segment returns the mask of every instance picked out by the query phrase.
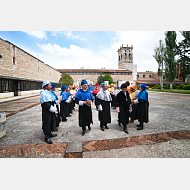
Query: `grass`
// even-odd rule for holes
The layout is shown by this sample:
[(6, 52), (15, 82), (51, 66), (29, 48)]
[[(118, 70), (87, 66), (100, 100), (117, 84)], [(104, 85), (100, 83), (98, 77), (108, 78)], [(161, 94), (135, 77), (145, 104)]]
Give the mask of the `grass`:
[[(178, 89), (172, 89), (172, 90), (171, 92), (169, 88), (168, 90), (166, 89), (162, 89), (164, 90), (158, 89), (150, 89), (147, 91), (151, 91), (162, 92), (174, 93), (178, 93)], [(186, 94), (190, 94), (190, 90), (185, 90), (179, 89), (179, 93)]]

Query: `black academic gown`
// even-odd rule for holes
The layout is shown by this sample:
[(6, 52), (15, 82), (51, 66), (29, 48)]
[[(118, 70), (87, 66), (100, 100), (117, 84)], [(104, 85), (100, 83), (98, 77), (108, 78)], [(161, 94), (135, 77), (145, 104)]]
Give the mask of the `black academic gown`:
[(66, 100), (62, 100), (60, 104), (60, 115), (62, 119), (62, 121), (66, 121), (65, 120), (67, 116), (67, 105)]
[(132, 112), (130, 113), (130, 117), (135, 120), (137, 119), (137, 105), (133, 104), (132, 105)]
[[(92, 123), (93, 125), (92, 117), (92, 113), (91, 106), (83, 105), (84, 106), (79, 106), (79, 127), (83, 127), (88, 126)], [(79, 101), (77, 98), (76, 99), (75, 97), (75, 101), (78, 105)]]
[(52, 104), (53, 107), (55, 103), (54, 101), (52, 102), (45, 102), (41, 105), (42, 109), (42, 128), (45, 135), (47, 136), (54, 130), (56, 126), (56, 122), (55, 113), (50, 112), (49, 110)]
[(111, 103), (111, 107), (114, 107), (115, 108), (116, 103), (116, 99), (115, 95), (111, 94), (112, 102)]
[(141, 123), (143, 122), (148, 123), (149, 121), (149, 102), (148, 102), (144, 100), (139, 99), (139, 103), (137, 105), (137, 117), (139, 122)]
[(101, 103), (103, 110), (104, 111), (100, 111), (98, 112), (99, 120), (101, 125), (107, 125), (107, 123), (111, 123), (111, 119), (110, 108), (110, 103), (112, 102), (108, 101), (105, 101), (98, 98), (96, 100), (97, 108)]
[(125, 94), (121, 91), (117, 94), (116, 99), (116, 107), (119, 107), (120, 108), (119, 117), (119, 123), (122, 123), (123, 126), (126, 126), (129, 122), (129, 115), (130, 117), (129, 109), (131, 102), (131, 100), (128, 92), (126, 92), (126, 97)]
[(58, 113), (57, 112), (56, 123), (56, 127), (58, 127), (60, 122), (61, 122), (60, 112), (59, 109), (59, 105), (56, 105)]

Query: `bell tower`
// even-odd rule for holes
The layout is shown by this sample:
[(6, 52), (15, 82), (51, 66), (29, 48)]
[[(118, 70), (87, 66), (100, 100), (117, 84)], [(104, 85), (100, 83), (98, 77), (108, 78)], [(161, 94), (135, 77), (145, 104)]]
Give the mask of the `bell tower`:
[(133, 46), (128, 47), (128, 43), (126, 47), (123, 47), (123, 43), (121, 47), (120, 45), (120, 48), (118, 48), (118, 69), (127, 69), (133, 72), (133, 80), (136, 80), (137, 70), (137, 64), (133, 64)]
[(128, 43), (126, 47), (123, 47), (123, 43), (121, 48), (121, 45), (119, 50), (119, 47), (118, 50), (118, 69), (129, 69), (132, 64), (133, 66), (133, 47), (131, 44), (131, 47), (128, 47)]

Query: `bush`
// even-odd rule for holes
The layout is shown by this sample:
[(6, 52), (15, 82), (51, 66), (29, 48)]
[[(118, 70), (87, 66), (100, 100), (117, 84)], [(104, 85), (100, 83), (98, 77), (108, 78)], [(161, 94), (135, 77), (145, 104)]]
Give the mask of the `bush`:
[(172, 86), (172, 89), (176, 89), (177, 87), (174, 83)]
[(157, 84), (153, 87), (156, 89), (161, 89), (161, 86), (158, 84)]
[(149, 88), (149, 86), (145, 86), (147, 87), (148, 90)]
[(183, 86), (183, 90), (190, 90), (190, 84), (186, 85)]
[(154, 87), (151, 87), (151, 89), (154, 89)]
[(185, 84), (180, 84), (180, 87), (178, 88), (183, 89), (184, 85)]

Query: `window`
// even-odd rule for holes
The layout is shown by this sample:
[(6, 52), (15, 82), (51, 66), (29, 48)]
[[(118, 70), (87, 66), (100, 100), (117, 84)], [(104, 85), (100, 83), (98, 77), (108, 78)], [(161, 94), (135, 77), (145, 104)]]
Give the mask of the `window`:
[(151, 75), (149, 75), (149, 78), (151, 78)]
[(122, 53), (121, 55), (121, 61), (122, 59)]
[(119, 62), (120, 60), (120, 55), (119, 57)]
[(137, 75), (137, 80), (139, 77), (139, 75)]
[(163, 76), (163, 79), (165, 79), (165, 76)]
[(15, 57), (13, 57), (13, 63), (15, 66)]
[(145, 75), (143, 75), (143, 78), (145, 78)]
[(0, 55), (0, 59), (4, 58), (2, 56), (2, 55)]
[(38, 72), (40, 72), (40, 68), (38, 66)]

